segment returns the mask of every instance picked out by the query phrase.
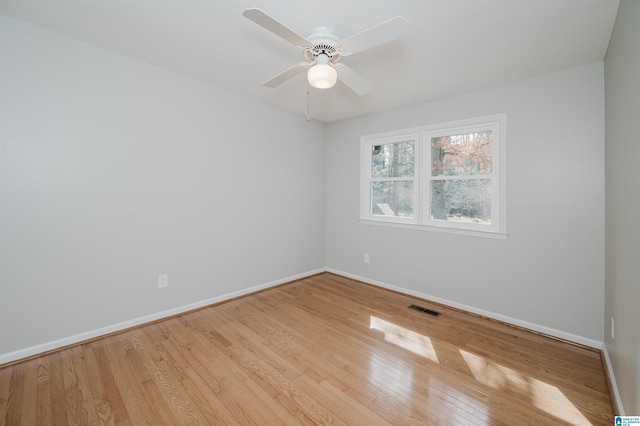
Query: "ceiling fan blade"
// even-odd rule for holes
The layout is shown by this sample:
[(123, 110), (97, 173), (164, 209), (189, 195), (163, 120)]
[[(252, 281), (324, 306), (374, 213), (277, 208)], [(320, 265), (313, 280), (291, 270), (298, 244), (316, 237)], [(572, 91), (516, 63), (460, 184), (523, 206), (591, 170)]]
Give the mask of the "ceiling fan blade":
[(301, 62), (291, 67), (274, 77), (267, 81), (263, 83), (263, 86), (270, 87), (275, 87), (279, 85), (293, 77), (298, 74), (304, 71), (310, 67), (312, 63), (305, 62)]
[(368, 82), (361, 76), (344, 64), (340, 64), (340, 68), (336, 67), (338, 70), (338, 79), (348, 87), (354, 92), (359, 95), (364, 95), (370, 91), (373, 86)]
[(303, 46), (309, 43), (306, 39), (268, 15), (260, 9), (255, 8), (245, 9), (242, 15), (266, 29), (297, 46)]
[(349, 54), (352, 54), (380, 45), (404, 36), (408, 30), (409, 24), (403, 16), (396, 16), (373, 27), (355, 34), (341, 41), (342, 48)]

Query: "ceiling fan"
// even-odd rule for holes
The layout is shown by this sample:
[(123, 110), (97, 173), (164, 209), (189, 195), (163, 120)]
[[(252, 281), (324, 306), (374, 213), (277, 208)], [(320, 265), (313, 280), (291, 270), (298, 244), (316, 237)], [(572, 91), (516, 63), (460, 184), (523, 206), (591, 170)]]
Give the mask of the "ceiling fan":
[(397, 16), (342, 40), (334, 34), (329, 27), (318, 27), (314, 29), (312, 34), (305, 38), (290, 29), (261, 10), (256, 8), (250, 8), (243, 11), (244, 16), (303, 50), (305, 61), (291, 67), (262, 84), (267, 87), (275, 87), (306, 70), (309, 83), (312, 87), (324, 89), (333, 87), (338, 79), (358, 95), (364, 95), (371, 89), (372, 85), (345, 64), (339, 62), (341, 58), (388, 42), (403, 36), (408, 28), (408, 22), (401, 16)]

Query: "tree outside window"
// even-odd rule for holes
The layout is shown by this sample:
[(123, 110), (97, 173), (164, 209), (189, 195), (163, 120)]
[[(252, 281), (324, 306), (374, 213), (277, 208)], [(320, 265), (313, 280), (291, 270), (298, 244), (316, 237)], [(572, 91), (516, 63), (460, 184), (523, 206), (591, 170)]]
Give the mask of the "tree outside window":
[(445, 220), (486, 224), (491, 224), (491, 187), (493, 156), (493, 131), (484, 131), (431, 138), (431, 218), (435, 220)]
[(413, 217), (415, 162), (415, 141), (404, 141), (403, 142), (389, 143), (373, 146), (371, 152), (371, 192), (372, 196), (371, 211), (372, 215), (379, 215)]

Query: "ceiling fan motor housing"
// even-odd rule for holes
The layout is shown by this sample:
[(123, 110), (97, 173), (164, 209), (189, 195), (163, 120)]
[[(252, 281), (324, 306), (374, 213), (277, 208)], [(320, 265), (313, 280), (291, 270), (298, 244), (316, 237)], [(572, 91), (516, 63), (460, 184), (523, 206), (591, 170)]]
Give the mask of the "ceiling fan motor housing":
[(307, 39), (312, 46), (307, 50), (315, 57), (323, 54), (331, 58), (340, 54), (337, 47), (340, 41), (338, 37), (334, 35), (331, 28), (325, 27), (317, 27), (311, 35)]

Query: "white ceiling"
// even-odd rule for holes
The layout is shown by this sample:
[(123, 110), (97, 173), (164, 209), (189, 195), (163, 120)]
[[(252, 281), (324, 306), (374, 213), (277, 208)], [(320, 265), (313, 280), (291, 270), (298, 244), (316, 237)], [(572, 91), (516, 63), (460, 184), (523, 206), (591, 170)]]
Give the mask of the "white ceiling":
[(242, 16), (243, 9), (258, 7), (304, 37), (318, 26), (330, 26), (338, 37), (343, 38), (401, 14), (411, 24), (406, 37), (343, 59), (346, 63), (374, 86), (368, 95), (358, 96), (340, 83), (328, 90), (310, 89), (310, 113), (313, 118), (329, 122), (490, 86), (531, 76), (604, 60), (620, 0), (255, 0), (0, 0), (1, 13), (228, 89), (301, 114), (307, 114), (307, 85), (304, 72), (276, 88), (261, 87), (263, 82), (304, 59), (300, 50)]

